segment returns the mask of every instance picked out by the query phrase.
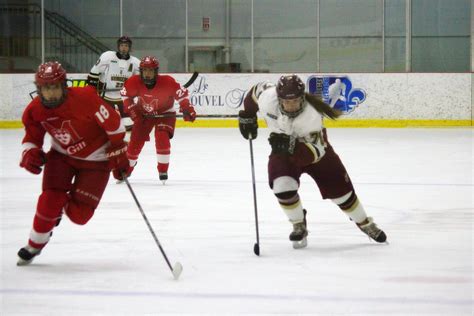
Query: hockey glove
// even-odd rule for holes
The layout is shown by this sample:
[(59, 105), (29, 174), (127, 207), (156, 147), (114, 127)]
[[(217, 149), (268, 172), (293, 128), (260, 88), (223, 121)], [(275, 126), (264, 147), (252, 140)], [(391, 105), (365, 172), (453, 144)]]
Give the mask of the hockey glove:
[(184, 121), (193, 122), (196, 118), (196, 113), (193, 106), (189, 105), (187, 106), (183, 106), (180, 108), (180, 112), (184, 115), (183, 116)]
[(142, 116), (142, 111), (140, 105), (136, 103), (131, 103), (127, 109), (127, 113), (128, 113), (133, 122), (135, 122), (141, 118)]
[(109, 160), (109, 166), (113, 173), (114, 178), (118, 180), (123, 180), (122, 174), (125, 174), (127, 176), (131, 168), (127, 156), (127, 143), (123, 142), (117, 145), (111, 147), (107, 151), (107, 157)]
[(88, 85), (92, 86), (96, 88), (98, 87), (99, 83), (99, 75), (93, 74), (89, 74), (87, 78), (87, 81)]
[(239, 116), (238, 121), (239, 119), (239, 129), (242, 135), (245, 139), (255, 139), (257, 138), (258, 130), (258, 126), (257, 117), (242, 110), (240, 110), (238, 116)]
[(296, 141), (295, 137), (289, 135), (276, 133), (271, 133), (269, 138), (269, 142), (272, 148), (272, 150), (271, 154), (275, 154), (292, 155), (294, 152)]
[(22, 156), (20, 163), (20, 167), (24, 168), (28, 171), (34, 174), (40, 174), (42, 170), (42, 166), (46, 163), (46, 155), (41, 149), (34, 147), (35, 148), (30, 148), (23, 151)]

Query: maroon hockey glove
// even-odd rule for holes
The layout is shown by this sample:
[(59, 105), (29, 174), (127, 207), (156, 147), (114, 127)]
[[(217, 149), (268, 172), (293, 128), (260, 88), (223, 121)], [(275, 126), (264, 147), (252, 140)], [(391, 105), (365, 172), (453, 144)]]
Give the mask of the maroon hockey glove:
[(127, 150), (127, 145), (124, 141), (118, 145), (112, 146), (107, 150), (107, 157), (109, 160), (109, 167), (113, 170), (113, 174), (116, 179), (122, 180), (121, 174), (123, 173), (127, 174), (130, 168), (129, 161), (126, 154)]
[(196, 118), (196, 113), (193, 106), (189, 105), (187, 106), (183, 106), (180, 108), (180, 112), (183, 113), (183, 117), (184, 121), (193, 122)]
[(46, 155), (41, 149), (37, 148), (31, 148), (23, 151), (22, 156), (22, 158), (20, 162), (20, 167), (24, 168), (28, 171), (34, 174), (40, 174), (42, 170), (42, 166), (46, 163)]

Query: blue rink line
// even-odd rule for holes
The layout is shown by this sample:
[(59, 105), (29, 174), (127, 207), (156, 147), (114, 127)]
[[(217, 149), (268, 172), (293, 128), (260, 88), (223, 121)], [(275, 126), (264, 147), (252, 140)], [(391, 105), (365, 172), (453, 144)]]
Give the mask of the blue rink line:
[(260, 300), (307, 300), (313, 302), (340, 302), (390, 304), (401, 304), (440, 305), (471, 306), (474, 302), (474, 300), (448, 299), (438, 298), (418, 298), (396, 297), (375, 297), (371, 298), (363, 297), (348, 297), (328, 296), (306, 295), (297, 295), (293, 296), (287, 295), (255, 294), (249, 294), (231, 293), (227, 294), (217, 293), (177, 293), (169, 292), (147, 291), (136, 292), (126, 291), (80, 290), (74, 290), (20, 289), (7, 288), (5, 289), (0, 289), (0, 294), (13, 295), (40, 295), (69, 296), (95, 296), (118, 297), (156, 297), (180, 299), (237, 299)]

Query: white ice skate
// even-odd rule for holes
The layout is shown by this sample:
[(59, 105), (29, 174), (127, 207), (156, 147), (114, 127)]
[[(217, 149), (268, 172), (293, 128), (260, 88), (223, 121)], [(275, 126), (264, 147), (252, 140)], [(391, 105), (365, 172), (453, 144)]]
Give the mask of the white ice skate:
[(306, 222), (306, 210), (303, 210), (304, 213), (304, 217), (303, 222), (295, 223), (293, 223), (293, 230), (289, 236), (290, 241), (292, 241), (294, 250), (295, 249), (299, 249), (304, 248), (307, 246), (307, 236), (308, 234)]

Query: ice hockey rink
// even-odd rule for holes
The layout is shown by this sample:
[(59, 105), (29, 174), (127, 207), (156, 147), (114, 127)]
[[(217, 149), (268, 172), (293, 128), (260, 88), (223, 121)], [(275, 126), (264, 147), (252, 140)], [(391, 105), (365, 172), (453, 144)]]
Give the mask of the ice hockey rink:
[(288, 239), (291, 227), (267, 184), (266, 163), (270, 148), (267, 141), (268, 131), (261, 128), (254, 144), (261, 256), (254, 255), (255, 226), (250, 161), (249, 143), (241, 137), (237, 128), (217, 129), (179, 128), (172, 142), (172, 155), (168, 182), (163, 186), (158, 179), (154, 146), (147, 142), (130, 182), (172, 264), (179, 262), (185, 267), (178, 281), (174, 280), (125, 184), (115, 184), (112, 178), (93, 219), (85, 226), (74, 225), (66, 218), (55, 230), (50, 243), (30, 266), (16, 267), (16, 251), (27, 243), (42, 177), (32, 175), (18, 167), (23, 130), (0, 130), (1, 258), (0, 315), (130, 315), (187, 314), (232, 315), (236, 314), (337, 315), (473, 315), (473, 129), (334, 129), (329, 130), (330, 141), (344, 162), (366, 211), (387, 234), (389, 244), (372, 243), (332, 202), (324, 200), (309, 176), (303, 175), (300, 190), (303, 205), (308, 211), (308, 248), (294, 250)]

